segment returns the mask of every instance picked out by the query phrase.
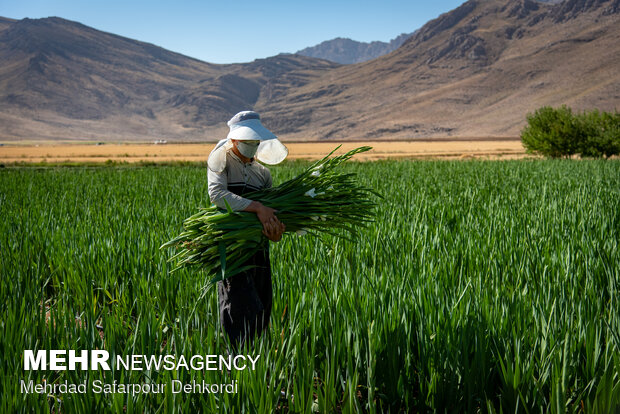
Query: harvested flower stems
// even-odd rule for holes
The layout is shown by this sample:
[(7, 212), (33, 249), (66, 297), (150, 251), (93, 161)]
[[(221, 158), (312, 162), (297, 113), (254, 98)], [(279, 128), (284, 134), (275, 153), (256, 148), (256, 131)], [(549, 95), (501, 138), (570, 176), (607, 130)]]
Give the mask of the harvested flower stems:
[[(364, 225), (373, 219), (376, 204), (371, 196), (381, 196), (373, 190), (361, 187), (355, 179), (355, 174), (338, 172), (336, 167), (356, 154), (370, 150), (369, 146), (363, 146), (336, 157), (329, 158), (339, 147), (296, 177), (275, 187), (244, 194), (246, 198), (257, 201), (277, 210), (277, 218), (286, 225), (285, 234), (311, 235), (328, 234), (341, 238), (355, 236)], [(182, 250), (168, 261), (177, 261), (174, 271), (185, 266), (198, 266), (213, 275), (210, 284), (239, 273), (251, 267), (243, 264), (268, 240), (262, 232), (263, 228), (255, 213), (234, 211), (227, 205), (227, 210), (221, 210), (214, 205), (204, 208), (184, 221), (184, 233), (164, 244), (160, 248), (175, 247)]]

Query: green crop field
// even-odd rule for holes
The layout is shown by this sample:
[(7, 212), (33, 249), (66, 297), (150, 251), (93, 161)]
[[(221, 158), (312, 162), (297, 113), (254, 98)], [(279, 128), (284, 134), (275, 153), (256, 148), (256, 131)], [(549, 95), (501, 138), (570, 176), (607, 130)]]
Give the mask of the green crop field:
[[(186, 269), (170, 274), (172, 250), (159, 250), (159, 246), (181, 232), (183, 220), (207, 202), (207, 182), (205, 166), (33, 168), (0, 168), (0, 295), (2, 314), (0, 325), (0, 411), (69, 413), (268, 412), (612, 412), (620, 410), (620, 161), (388, 161), (346, 164), (343, 169), (357, 173), (361, 183), (382, 193), (376, 219), (354, 243), (325, 237), (324, 244), (308, 236), (286, 235), (282, 242), (270, 245), (275, 297), (270, 330), (242, 354), (261, 355), (254, 369), (223, 371), (168, 370), (132, 371), (113, 366), (110, 371), (24, 371), (24, 350), (107, 350), (113, 355), (227, 355), (227, 345), (219, 327), (215, 290), (202, 290), (208, 275)], [(21, 380), (53, 384), (101, 381), (105, 383), (170, 384), (172, 380), (238, 384), (238, 393), (173, 393), (169, 386), (161, 393), (98, 393), (88, 387), (85, 394), (24, 394)], [(299, 173), (309, 164), (295, 161), (271, 168), (275, 185)]]

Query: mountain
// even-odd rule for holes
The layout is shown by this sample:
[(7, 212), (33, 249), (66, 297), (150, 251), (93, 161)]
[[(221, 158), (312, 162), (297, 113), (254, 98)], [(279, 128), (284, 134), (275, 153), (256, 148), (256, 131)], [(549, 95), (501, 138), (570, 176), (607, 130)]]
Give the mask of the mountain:
[(610, 111), (620, 107), (620, 0), (567, 0), (558, 4), (547, 4), (529, 0), (471, 0), (429, 22), (394, 52), (368, 62), (336, 68), (325, 75), (272, 101), (257, 101), (257, 107), (277, 120), (277, 131), (296, 139), (353, 139), (467, 136), (517, 136), (524, 125), (526, 114), (543, 105), (568, 105), (576, 109), (597, 108)]
[(365, 62), (347, 66), (307, 56), (284, 54), (243, 64), (217, 65), (196, 60), (149, 44), (103, 32), (59, 18), (13, 20), (0, 18), (0, 140), (37, 139), (57, 139), (114, 141), (159, 139), (193, 141), (214, 141), (227, 134), (226, 120), (239, 110), (252, 109), (259, 111), (266, 126), (285, 139), (407, 139), (429, 137), (517, 136), (525, 121), (526, 114), (543, 105), (568, 105), (578, 110), (594, 108), (611, 111), (620, 106), (620, 0), (566, 0), (558, 4), (528, 0), (471, 0), (427, 23), (393, 52)]
[(350, 64), (368, 61), (391, 52), (401, 46), (413, 33), (404, 33), (388, 42), (374, 41), (369, 43), (356, 41), (346, 38), (341, 37), (323, 42), (315, 46), (309, 47), (296, 52), (296, 54), (323, 59), (343, 64)]
[(4, 30), (6, 28), (16, 21), (17, 20), (5, 18), (0, 16), (0, 31)]
[(244, 64), (216, 65), (190, 58), (153, 45), (98, 31), (78, 23), (58, 18), (0, 20), (0, 130), (0, 139), (33, 139), (56, 138), (81, 139), (149, 140), (153, 138), (180, 139), (216, 139), (226, 132), (225, 122), (236, 112), (252, 107), (260, 94), (277, 97), (283, 89), (302, 86), (322, 72), (337, 67), (336, 63), (295, 55), (281, 55)]

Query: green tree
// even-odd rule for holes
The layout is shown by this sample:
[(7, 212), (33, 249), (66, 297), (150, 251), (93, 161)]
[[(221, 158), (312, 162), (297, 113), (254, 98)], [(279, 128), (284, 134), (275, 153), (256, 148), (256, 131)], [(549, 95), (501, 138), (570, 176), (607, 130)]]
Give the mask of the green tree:
[(555, 109), (548, 106), (537, 109), (533, 114), (527, 114), (527, 119), (528, 125), (521, 131), (521, 139), (528, 153), (536, 153), (553, 158), (568, 157), (578, 152), (580, 148), (580, 142), (583, 141), (583, 131), (578, 120), (573, 115), (571, 109), (565, 106)]
[(521, 139), (528, 153), (535, 153), (554, 158), (569, 157), (574, 154), (578, 154), (582, 157), (609, 157), (620, 154), (620, 115), (616, 110), (614, 113), (602, 112), (598, 110), (586, 111), (580, 114), (574, 115), (571, 109), (565, 106), (556, 109), (546, 106), (537, 110), (532, 114), (527, 115), (527, 126), (521, 131)]
[(613, 113), (601, 112), (597, 110), (589, 112), (585, 112), (579, 117), (584, 138), (581, 144), (580, 153), (582, 157), (593, 157), (598, 158), (604, 156), (608, 158), (614, 155), (620, 154), (620, 114), (617, 112)]

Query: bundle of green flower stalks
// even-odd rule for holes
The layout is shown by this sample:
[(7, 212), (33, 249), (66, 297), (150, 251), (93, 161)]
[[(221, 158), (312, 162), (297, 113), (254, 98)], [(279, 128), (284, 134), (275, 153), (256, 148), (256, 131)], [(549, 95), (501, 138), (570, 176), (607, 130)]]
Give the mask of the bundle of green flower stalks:
[[(358, 184), (353, 173), (346, 174), (338, 171), (339, 166), (356, 154), (368, 151), (372, 147), (365, 146), (350, 151), (342, 155), (329, 158), (339, 147), (296, 177), (276, 187), (244, 194), (246, 198), (257, 201), (276, 210), (276, 215), (286, 226), (286, 234), (309, 235), (330, 234), (341, 239), (356, 235), (361, 228), (373, 219), (376, 204), (372, 196), (381, 196), (374, 191)], [(186, 266), (198, 266), (214, 276), (210, 284), (251, 268), (243, 264), (268, 240), (262, 233), (263, 227), (255, 213), (234, 211), (226, 204), (228, 210), (220, 210), (214, 205), (204, 208), (184, 221), (184, 232), (160, 247), (165, 248), (173, 246), (182, 250), (169, 260), (178, 262), (173, 271)]]

